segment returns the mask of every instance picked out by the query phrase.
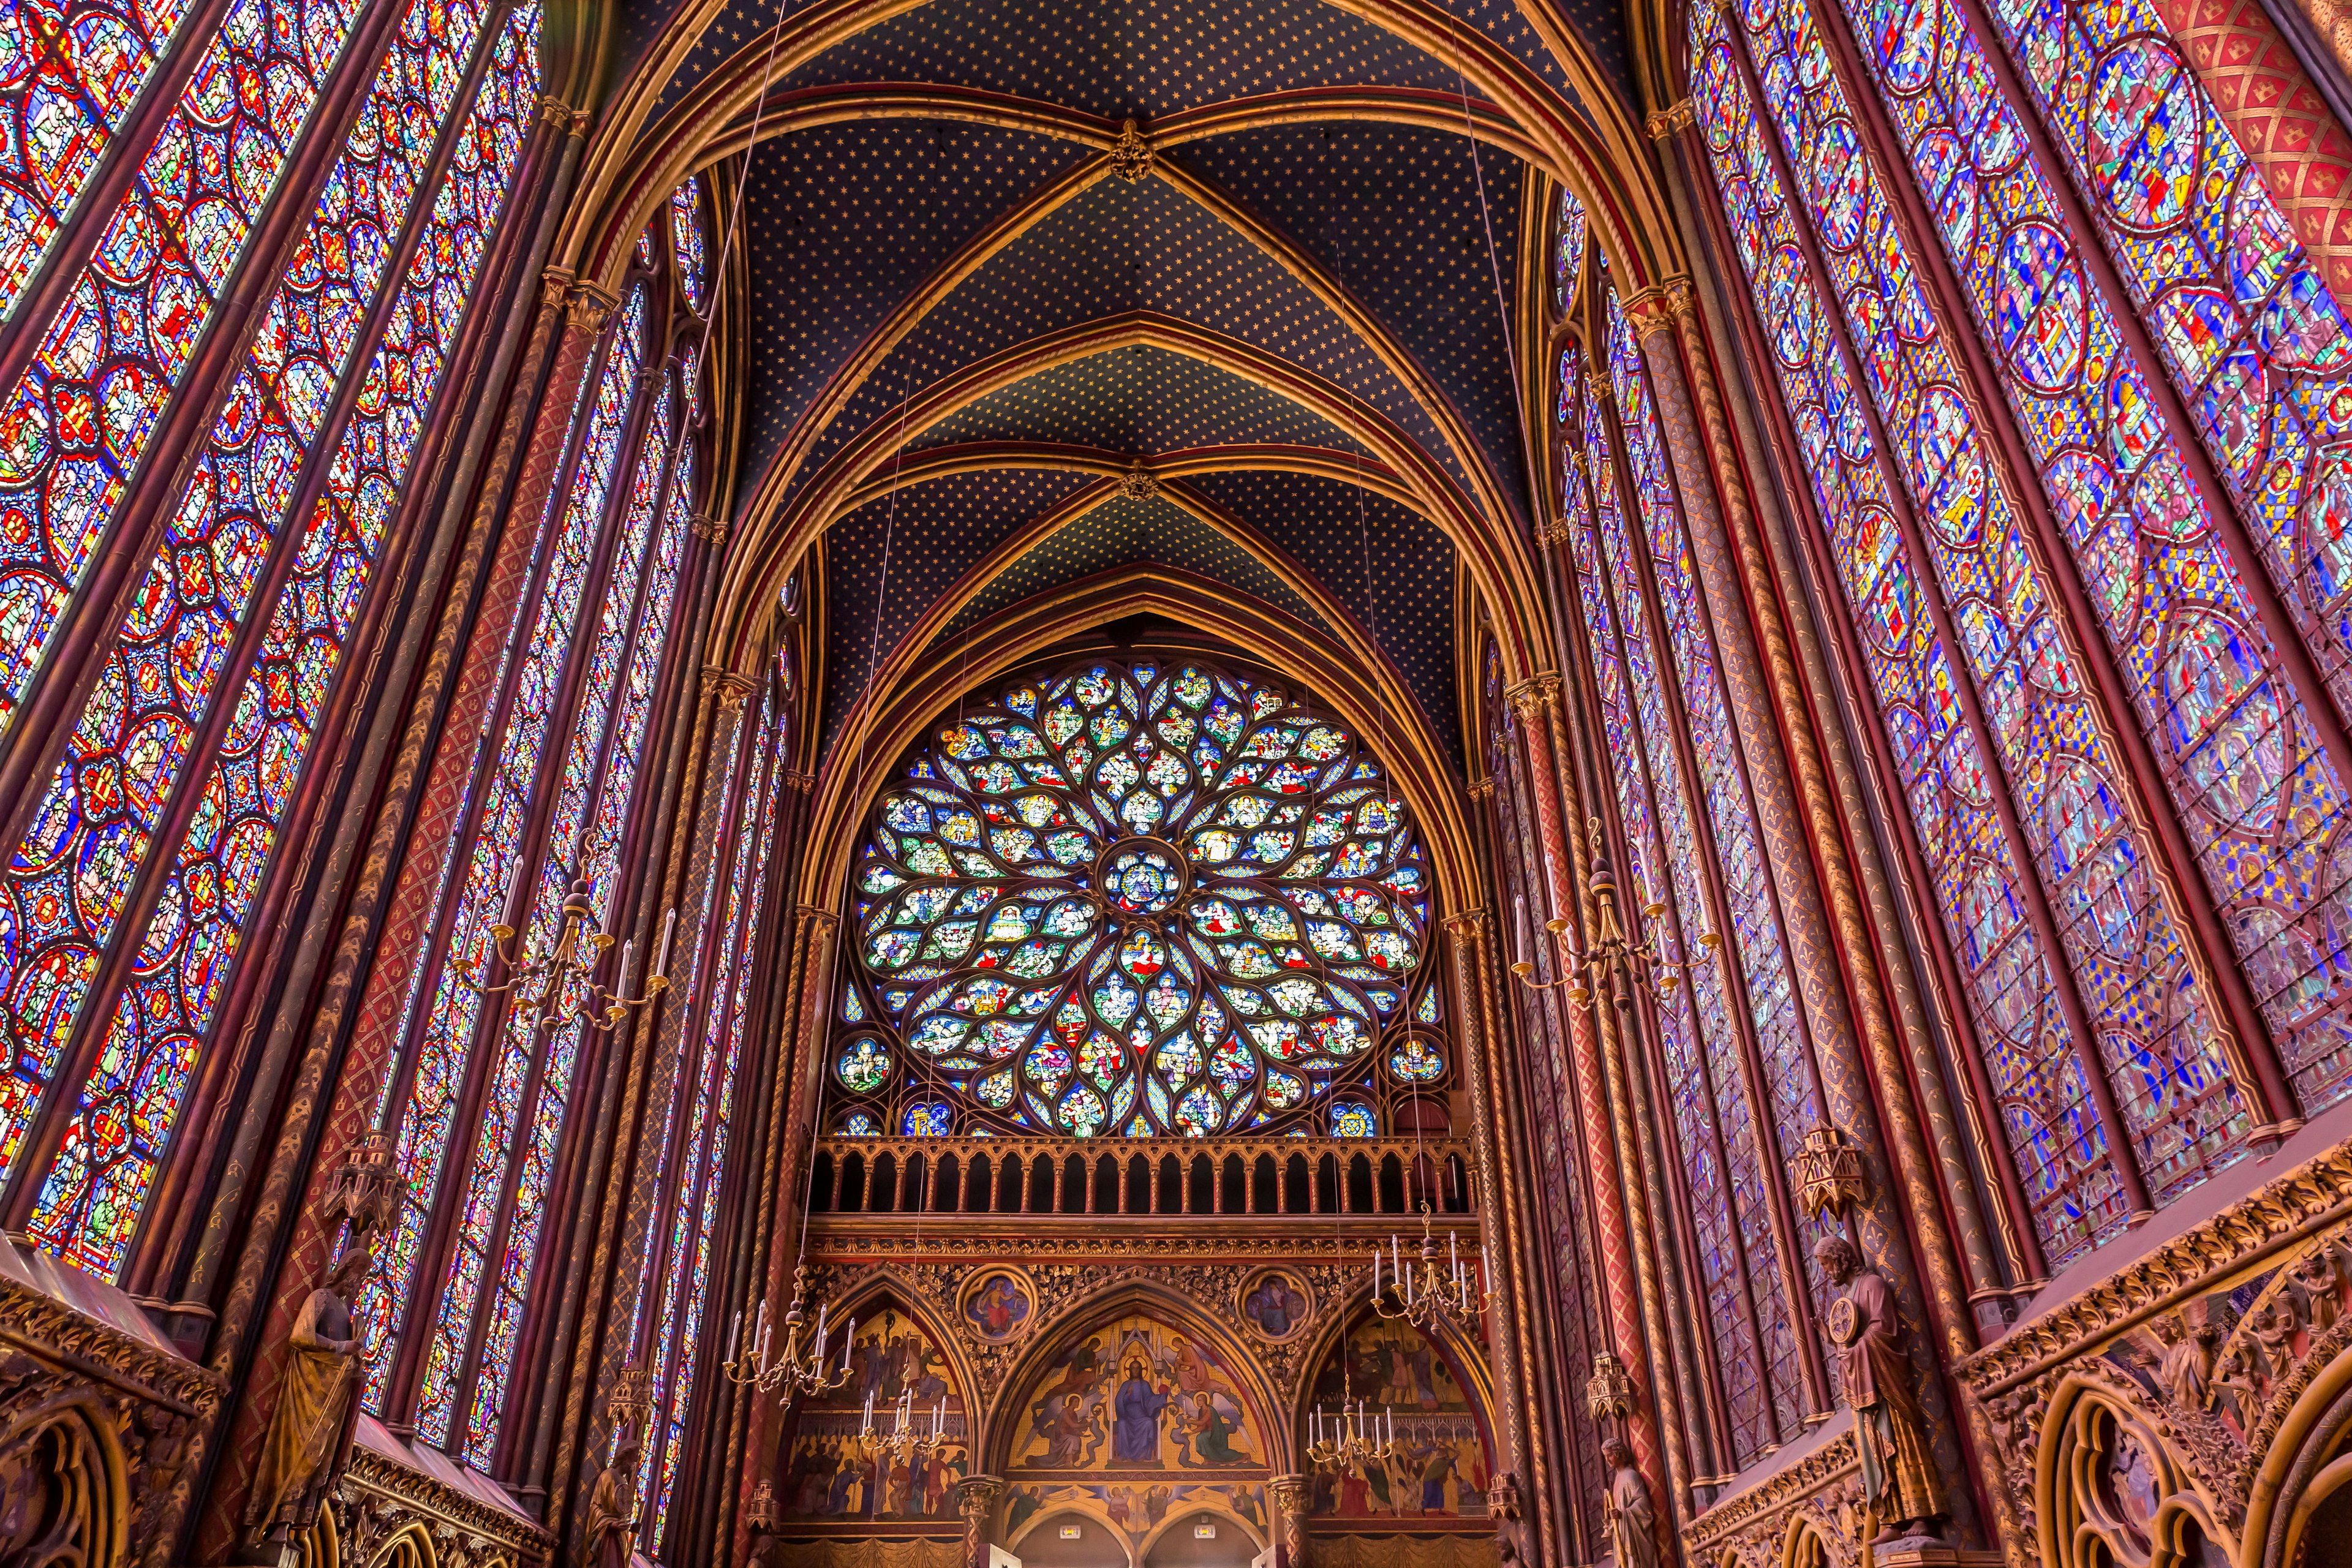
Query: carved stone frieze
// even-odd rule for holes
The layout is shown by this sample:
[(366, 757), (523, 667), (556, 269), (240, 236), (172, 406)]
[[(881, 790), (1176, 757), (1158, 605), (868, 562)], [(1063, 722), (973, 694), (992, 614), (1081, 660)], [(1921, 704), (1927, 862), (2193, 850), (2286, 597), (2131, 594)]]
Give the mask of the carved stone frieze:
[(1722, 1563), (1735, 1559), (1745, 1568), (1777, 1568), (1792, 1525), (1801, 1521), (1810, 1523), (1821, 1538), (1832, 1568), (1859, 1562), (1862, 1542), (1872, 1528), (1864, 1510), (1860, 1461), (1850, 1428), (1838, 1433), (1816, 1449), (1747, 1488), (1722, 1499), (1692, 1520), (1681, 1531), (1685, 1555), (1691, 1563)]
[(409, 1465), (364, 1440), (359, 1444), (331, 1500), (344, 1563), (370, 1563), (402, 1534), (419, 1528), (431, 1539), (436, 1568), (545, 1568), (555, 1560), (553, 1539), (521, 1515)]
[[(9, 1240), (0, 1241), (0, 1561), (162, 1563), (169, 1560), (193, 1499), (197, 1441), (219, 1411), (225, 1386), (220, 1377), (168, 1349), (128, 1296)], [(114, 1500), (128, 1497), (127, 1508), (117, 1513)]]
[[(2004, 1543), (2011, 1562), (2040, 1562), (2052, 1552), (2072, 1564), (2077, 1538), (2101, 1532), (2128, 1554), (2139, 1521), (2076, 1495), (2082, 1475), (2127, 1471), (2138, 1479), (2135, 1497), (2194, 1499), (2194, 1510), (2226, 1552), (2245, 1524), (2258, 1478), (2279, 1468), (2275, 1449), (2286, 1415), (2321, 1371), (2352, 1352), (2352, 1145), (2339, 1145), (2313, 1158), (2023, 1323), (1954, 1368), (1958, 1383), (1984, 1413), (1997, 1451), (2011, 1458), (1987, 1479), (2005, 1490), (2019, 1536)], [(2088, 1521), (2049, 1540), (2044, 1507), (2054, 1500), (2060, 1516)]]

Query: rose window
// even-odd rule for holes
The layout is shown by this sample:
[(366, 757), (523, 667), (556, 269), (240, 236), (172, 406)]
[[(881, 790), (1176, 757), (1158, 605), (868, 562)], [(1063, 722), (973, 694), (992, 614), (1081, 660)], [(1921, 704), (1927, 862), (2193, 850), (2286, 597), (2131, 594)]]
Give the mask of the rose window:
[(1201, 1136), (1266, 1128), (1363, 1136), (1449, 1072), (1427, 963), (1428, 888), (1413, 826), (1381, 766), (1346, 726), (1260, 679), (1189, 660), (1088, 663), (969, 701), (941, 718), (882, 794), (851, 885), (850, 963), (831, 1068), (835, 1131), (904, 1135), (1027, 1131), (1081, 1136)]

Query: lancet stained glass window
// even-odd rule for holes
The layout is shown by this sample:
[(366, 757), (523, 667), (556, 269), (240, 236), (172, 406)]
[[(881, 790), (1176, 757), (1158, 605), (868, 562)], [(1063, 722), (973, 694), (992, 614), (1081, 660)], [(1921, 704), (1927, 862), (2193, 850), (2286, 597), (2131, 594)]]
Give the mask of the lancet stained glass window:
[(1412, 997), (1426, 982), (1427, 882), (1416, 834), (1381, 765), (1345, 726), (1264, 679), (1181, 658), (1056, 669), (959, 705), (904, 759), (898, 782), (882, 794), (852, 885), (848, 936), (859, 973), (842, 1005), (870, 1026), (844, 1031), (834, 1050), (837, 1120), (913, 1132), (1021, 1128), (1076, 1135), (1198, 1136), (1284, 1123), (1321, 1125), (1324, 1090), (1369, 1078), (1386, 1046), (1407, 1035)]
[[(341, 659), (514, 169), (536, 89), (538, 8), (526, 5), (483, 38), (484, 7), (417, 2), (396, 28), (368, 98), (215, 426), (33, 828), (0, 879), (0, 894), (42, 920), (13, 922), (18, 984), (11, 992), (11, 1032), (47, 1049), (16, 1054), (0, 1165), (14, 1164), (26, 1113), (57, 1068), (130, 893), (228, 674), (228, 658), (297, 502), (309, 507), (299, 546), (200, 785), (195, 810), (165, 864), (166, 881), (26, 1228), (37, 1240), (100, 1274), (118, 1270), (180, 1104)], [(477, 46), (492, 54), (442, 179), (427, 183), (436, 139), (390, 134), (392, 124), (448, 127), (456, 80)], [(369, 306), (391, 287), (382, 335), (362, 364)], [(360, 235), (401, 236), (413, 226), (418, 243), (406, 260)], [(348, 406), (336, 396), (353, 374), (359, 384)]]
[[(2352, 1020), (2327, 916), (2352, 874), (2339, 849), (2347, 791), (2309, 731), (2271, 637), (2304, 636), (2344, 708), (2352, 701), (2352, 562), (2345, 534), (2352, 503), (2352, 346), (2340, 314), (2249, 162), (2144, 4), (1994, 14), (1995, 26), (2021, 60), (2032, 110), (2049, 119), (2058, 57), (2089, 78), (2052, 126), (2100, 234), (2074, 236), (2056, 201), (2062, 188), (2026, 135), (1970, 21), (1948, 0), (1918, 0), (1904, 8), (1874, 7), (1866, 65), (1919, 185), (2011, 403), (2211, 892), (2306, 1110), (2321, 1108), (2352, 1087)], [(2199, 438), (2297, 626), (2263, 626), (2184, 462)], [(2150, 373), (2168, 374), (2186, 397), (2195, 430), (2176, 430), (2147, 391)], [(2119, 300), (2085, 265), (2081, 246), (2104, 240), (2129, 297)], [(2118, 311), (2140, 314), (2160, 365), (2117, 340)], [(2150, 1186), (2173, 1185), (2160, 1158)]]
[[(2153, 1200), (2160, 1205), (2240, 1154), (2253, 1122), (2245, 1052), (2276, 1049), (2304, 1112), (2352, 1088), (2352, 1052), (2330, 916), (2347, 882), (2345, 790), (2303, 705), (2336, 697), (2295, 688), (2274, 637), (2306, 636), (2336, 689), (2352, 665), (2322, 617), (2344, 596), (2329, 562), (2327, 455), (2352, 426), (2352, 353), (2340, 317), (2244, 156), (2144, 5), (1975, 8), (1958, 0), (1844, 4), (1864, 79), (1844, 74), (1819, 30), (1840, 16), (1786, 0), (1689, 9), (1694, 99), (1717, 186), (1825, 523), (1968, 997), (1969, 1012), (2045, 1250), (2060, 1263), (2127, 1222), (2105, 1131), (2086, 1103), (2100, 1074)], [(2298, 626), (2264, 625), (2227, 538), (2242, 519)], [(2242, 963), (2268, 1037), (2236, 1039), (2203, 972)], [(2189, 886), (2166, 876), (2147, 810), (2176, 822), (2193, 864)], [(2135, 783), (2112, 756), (2119, 724), (2145, 737), (2155, 775)], [(2183, 898), (2209, 901), (2229, 947), (2200, 958)], [(2009, 411), (2026, 462), (2012, 463), (1983, 420), (1988, 393)], [(2011, 797), (2035, 884), (2022, 884), (1991, 790)], [(1856, 114), (1881, 121), (1908, 168), (1877, 167)], [(1942, 263), (1965, 320), (1946, 320), (1920, 270)], [(1970, 353), (1946, 334), (1974, 331), (1995, 386), (1971, 384)], [(2044, 954), (2027, 918), (2044, 896), (2060, 951)], [(2194, 430), (2169, 417), (2155, 374), (2180, 386)], [(2059, 986), (2080, 996), (2092, 1040), (2073, 1038)], [(1916, 185), (1928, 221), (1912, 224), (1888, 177)], [(2078, 232), (2064, 179), (2084, 195), (2095, 232)], [(2047, 167), (2037, 116), (2068, 167)], [(2143, 319), (2160, 363), (2135, 347)], [(2015, 62), (1986, 53), (1985, 25)], [(2063, 613), (2078, 587), (2089, 624)]]
[[(421, 1242), (446, 1174), (444, 1167), (453, 1133), (500, 1163), (520, 1111), (519, 1098), (487, 1105), (483, 1138), (453, 1127), (459, 1090), (472, 1052), (499, 1045), (477, 1040), (484, 998), (469, 981), (490, 954), (490, 927), (504, 921), (522, 861), (543, 748), (550, 743), (571, 629), (587, 619), (581, 615), (609, 488), (614, 481), (646, 331), (647, 289), (631, 288), (618, 310), (601, 377), (583, 382), (574, 416), (581, 447), (572, 491), (551, 496), (532, 552), (546, 561), (532, 615), (516, 619), (503, 725), (470, 788), (478, 796), (446, 944), (438, 966), (419, 966), (415, 984), (430, 986), (417, 1033), (415, 1084), (409, 1105), (399, 1112), (395, 1161), (402, 1177), (402, 1213), (370, 1300), (370, 1331), (387, 1335), (373, 1348), (370, 1394), (379, 1400), (403, 1325), (391, 1321), (392, 1304), (407, 1299)], [(497, 1194), (464, 1211), (442, 1286), (432, 1293), (443, 1310), (469, 1313), (493, 1238)], [(443, 1334), (428, 1352), (418, 1405), (420, 1426), (437, 1443), (448, 1435), (462, 1345), (452, 1347)]]
[(0, 321), (13, 313), (23, 287), (100, 166), (139, 97), (174, 40), (188, 8), (187, 0), (58, 4), (57, 0), (29, 0), (11, 7), (5, 56), (0, 56)]
[(1582, 355), (1572, 347), (1563, 362), (1563, 496), (1578, 599), (1630, 863), (1621, 879), (1628, 907), (1664, 929), (1661, 950), (1677, 961), (1697, 958), (1686, 979), (1660, 1000), (1657, 1016), (1718, 1370), (1736, 1458), (1742, 1464), (1801, 1430), (1800, 1361), (1768, 1186), (1778, 1166), (1759, 1147), (1754, 1095), (1723, 961), (1691, 939), (1716, 927), (1702, 868), (1707, 863), (1667, 707), (1639, 586), (1615, 592), (1603, 568), (1599, 538), (1624, 534), (1605, 410), (1583, 397)]
[[(282, 12), (268, 0), (236, 0), (214, 35), (64, 302), (46, 324), (33, 363), (0, 401), (0, 526), (13, 563), (0, 599), (0, 733), (7, 730), (66, 603), (90, 565), (217, 304), (238, 272), (245, 250), (362, 8), (357, 0), (308, 0)], [(435, 77), (429, 122), (438, 126), (484, 7), (478, 3), (454, 6), (446, 34), (432, 47), (454, 51), (459, 65)], [(226, 592), (259, 568), (258, 541), (222, 541)], [(402, 46), (425, 47), (425, 18), (442, 7), (416, 0), (401, 21)], [(152, 770), (133, 746), (121, 793), (142, 802)], [(364, 268), (382, 260), (374, 246), (343, 260)], [(291, 480), (265, 469), (272, 493)], [(145, 749), (169, 748), (168, 734), (155, 733)], [(237, 83), (268, 83), (268, 91), (239, 91)], [(319, 395), (331, 395), (336, 381), (329, 374)], [(320, 367), (304, 363), (306, 387)]]
[[(468, 948), (487, 952), (490, 926), (503, 918), (516, 878), (523, 874), (543, 748), (558, 740), (562, 669), (569, 661), (573, 627), (602, 633), (602, 621), (582, 612), (591, 603), (594, 558), (629, 429), (638, 372), (645, 351), (649, 289), (642, 284), (629, 290), (593, 404), (570, 495), (551, 500), (563, 504), (531, 631), (523, 646), (493, 784), (499, 808), (478, 827), (465, 908)], [(496, 1052), (479, 1127), (465, 1131), (459, 1146), (471, 1151), (456, 1175), (463, 1194), (451, 1258), (440, 1289), (417, 1402), (418, 1428), (436, 1443), (447, 1440), (457, 1409), (481, 1287), (518, 1216), (507, 1212), (505, 1174), (534, 1101), (546, 1088), (527, 1030), (511, 1030), (480, 1047)], [(472, 1034), (483, 1000), (453, 962), (460, 945), (453, 939), (443, 970), (431, 1028)], [(545, 951), (551, 929), (541, 886), (518, 938), (533, 951)], [(480, 1436), (475, 1413), (496, 1405), (496, 1389), (486, 1381), (466, 1415), (465, 1450), (470, 1458)], [(580, 781), (574, 773), (564, 779), (567, 795)], [(479, 1352), (485, 1359), (498, 1348), (486, 1342)]]
[(658, 1272), (662, 1293), (651, 1358), (656, 1415), (653, 1436), (641, 1460), (640, 1493), (654, 1500), (648, 1549), (658, 1553), (688, 1436), (687, 1422), (694, 1392), (695, 1347), (706, 1323), (710, 1268), (761, 938), (760, 916), (790, 730), (782, 718), (782, 680), (768, 682), (751, 746), (753, 772), (729, 841), (732, 847), (724, 908), (714, 937), (721, 964), (716, 970), (704, 1036), (686, 1105), (686, 1137), (668, 1244)]

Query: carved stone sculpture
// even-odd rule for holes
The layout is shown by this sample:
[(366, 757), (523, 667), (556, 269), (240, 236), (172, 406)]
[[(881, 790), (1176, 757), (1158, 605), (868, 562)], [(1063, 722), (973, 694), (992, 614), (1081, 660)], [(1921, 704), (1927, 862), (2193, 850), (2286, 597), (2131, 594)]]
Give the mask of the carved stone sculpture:
[(1498, 1558), (1504, 1568), (1531, 1561), (1528, 1546), (1524, 1510), (1518, 1481), (1515, 1473), (1506, 1472), (1496, 1475), (1488, 1486), (1486, 1496), (1490, 1519), (1495, 1522)]
[(1655, 1512), (1645, 1481), (1635, 1465), (1631, 1447), (1622, 1438), (1611, 1438), (1603, 1446), (1602, 1454), (1612, 1476), (1603, 1501), (1603, 1511), (1618, 1568), (1659, 1568)]
[(1912, 1386), (1912, 1369), (1904, 1350), (1904, 1331), (1891, 1288), (1881, 1275), (1863, 1268), (1854, 1248), (1842, 1237), (1828, 1236), (1815, 1245), (1814, 1257), (1831, 1281), (1845, 1292), (1832, 1303), (1826, 1318), (1845, 1403), (1853, 1410), (1864, 1501), (1881, 1524), (1880, 1541), (1936, 1534), (1936, 1522), (1948, 1511), (1923, 1415)]
[(2158, 1368), (2159, 1380), (2174, 1404), (2184, 1410), (2202, 1411), (2210, 1398), (2210, 1384), (2216, 1331), (2210, 1324), (2190, 1325), (2184, 1321), (2158, 1320), (2158, 1333), (2168, 1344)]
[(289, 1537), (308, 1529), (334, 1478), (332, 1472), (359, 1365), (352, 1307), (375, 1259), (363, 1242), (349, 1247), (300, 1310), (290, 1332), (289, 1358), (246, 1510), (246, 1527), (257, 1541), (282, 1531)]
[(635, 1421), (622, 1422), (612, 1458), (598, 1476), (592, 1491), (586, 1520), (587, 1563), (593, 1568), (628, 1568), (634, 1551), (637, 1510), (635, 1477), (640, 1451), (640, 1440)]

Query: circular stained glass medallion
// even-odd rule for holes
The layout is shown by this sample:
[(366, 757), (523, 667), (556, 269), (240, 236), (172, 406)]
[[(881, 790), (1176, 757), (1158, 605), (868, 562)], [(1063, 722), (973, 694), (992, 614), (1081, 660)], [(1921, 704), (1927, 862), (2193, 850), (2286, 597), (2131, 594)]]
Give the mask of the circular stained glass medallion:
[(1406, 1036), (1409, 1014), (1426, 988), (1427, 878), (1414, 827), (1380, 763), (1342, 723), (1264, 679), (1197, 662), (1139, 658), (1067, 667), (967, 700), (911, 751), (877, 804), (869, 838), (851, 877), (854, 1012), (896, 1035), (896, 1097), (964, 1132), (993, 1128), (1086, 1135), (1204, 1136), (1297, 1121), (1331, 1088), (1359, 1082)]
[(1156, 839), (1134, 838), (1114, 845), (1097, 868), (1097, 887), (1118, 913), (1132, 917), (1149, 917), (1165, 913), (1182, 898), (1187, 880), (1182, 859), (1172, 847)]

